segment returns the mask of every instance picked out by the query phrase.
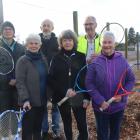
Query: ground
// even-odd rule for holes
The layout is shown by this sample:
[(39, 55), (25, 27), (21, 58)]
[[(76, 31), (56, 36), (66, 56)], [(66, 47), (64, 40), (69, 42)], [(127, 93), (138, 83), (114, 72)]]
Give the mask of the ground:
[[(120, 140), (140, 140), (140, 94), (134, 94), (129, 96), (127, 108), (126, 108), (122, 124), (120, 136)], [(89, 134), (89, 140), (96, 140), (96, 135), (95, 120), (93, 112), (92, 106), (90, 105), (87, 110), (87, 118)], [(78, 134), (76, 123), (74, 117), (73, 118), (73, 130), (74, 140), (76, 140), (76, 138)], [(51, 117), (49, 120), (51, 121)], [(52, 140), (54, 139), (49, 139)]]
[[(127, 108), (126, 108), (122, 124), (121, 128), (120, 139), (121, 140), (140, 140), (140, 93), (138, 94), (129, 95)], [(96, 134), (95, 121), (92, 106), (90, 105), (87, 110), (87, 118), (89, 134), (90, 137), (89, 140), (96, 140)], [(128, 60), (130, 64), (136, 63), (136, 52), (131, 52), (133, 51), (129, 52), (128, 53)], [(75, 120), (73, 116), (73, 130), (74, 140), (76, 140), (78, 133)], [(136, 77), (140, 80), (140, 73), (139, 76)], [(140, 90), (140, 87), (139, 88)]]

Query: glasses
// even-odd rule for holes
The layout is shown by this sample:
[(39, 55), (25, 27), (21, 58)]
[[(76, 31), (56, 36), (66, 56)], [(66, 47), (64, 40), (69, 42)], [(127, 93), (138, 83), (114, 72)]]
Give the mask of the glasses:
[(88, 26), (89, 25), (90, 26), (94, 25), (94, 23), (86, 23), (83, 25)]
[(112, 44), (114, 42), (110, 41), (103, 41), (104, 46), (105, 45), (108, 44)]
[(5, 27), (4, 30), (7, 31), (12, 31), (14, 29), (10, 27)]

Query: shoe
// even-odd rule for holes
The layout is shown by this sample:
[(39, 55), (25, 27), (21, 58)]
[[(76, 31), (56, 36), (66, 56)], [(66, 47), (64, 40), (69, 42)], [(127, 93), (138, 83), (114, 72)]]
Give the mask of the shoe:
[(40, 140), (52, 140), (53, 138), (52, 134), (47, 132), (43, 132), (42, 135), (42, 139)]
[(57, 137), (55, 138), (53, 139), (55, 140), (62, 140), (61, 137)]
[(56, 132), (52, 131), (52, 135), (54, 140), (62, 140), (61, 137), (60, 133), (59, 132), (55, 133)]

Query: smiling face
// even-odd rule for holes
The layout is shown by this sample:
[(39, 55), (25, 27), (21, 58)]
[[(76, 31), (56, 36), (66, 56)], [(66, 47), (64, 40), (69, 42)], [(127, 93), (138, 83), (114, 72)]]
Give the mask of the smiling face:
[(95, 30), (97, 26), (96, 19), (93, 17), (90, 16), (86, 18), (85, 23), (84, 22), (85, 31), (89, 37), (94, 37), (95, 33)]
[(102, 53), (108, 56), (112, 55), (114, 53), (115, 47), (115, 39), (113, 34), (109, 32), (105, 34), (102, 39), (101, 43), (102, 49)]
[(34, 53), (38, 52), (41, 46), (40, 45), (37, 41), (33, 40), (29, 41), (31, 42), (28, 42), (26, 46), (27, 50), (28, 50), (33, 53)]
[(62, 39), (62, 47), (67, 51), (68, 51), (72, 50), (74, 46), (74, 42), (73, 39)]
[(14, 35), (14, 31), (13, 28), (9, 27), (4, 27), (3, 32), (4, 33), (2, 33), (4, 38), (8, 40), (13, 39)]
[(54, 27), (53, 26), (53, 22), (48, 19), (47, 19), (43, 21), (41, 25), (41, 29), (44, 34), (46, 34), (51, 33)]
[(63, 31), (60, 35), (58, 39), (58, 41), (60, 48), (62, 48), (66, 50), (67, 51), (73, 50), (72, 49), (77, 47), (77, 37), (75, 33), (73, 31), (69, 30), (64, 30), (66, 31)]
[(39, 35), (37, 34), (30, 34), (26, 39), (26, 40), (25, 44), (27, 49), (28, 50), (33, 53), (37, 53), (38, 52), (40, 48), (42, 43), (41, 44), (41, 39)]

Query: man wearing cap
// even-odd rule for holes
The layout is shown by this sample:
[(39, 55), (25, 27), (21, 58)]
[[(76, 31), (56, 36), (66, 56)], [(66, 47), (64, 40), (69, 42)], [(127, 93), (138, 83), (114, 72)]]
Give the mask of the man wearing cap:
[(6, 21), (2, 24), (1, 28), (1, 32), (0, 47), (2, 47), (6, 49), (11, 55), (13, 57), (14, 63), (14, 67), (13, 71), (6, 75), (0, 75), (0, 112), (2, 112), (8, 109), (18, 109), (17, 102), (17, 91), (15, 86), (16, 82), (15, 75), (15, 66), (18, 59), (21, 56), (25, 53), (25, 48), (20, 44), (14, 40), (15, 33), (15, 29), (12, 23), (8, 21)]

